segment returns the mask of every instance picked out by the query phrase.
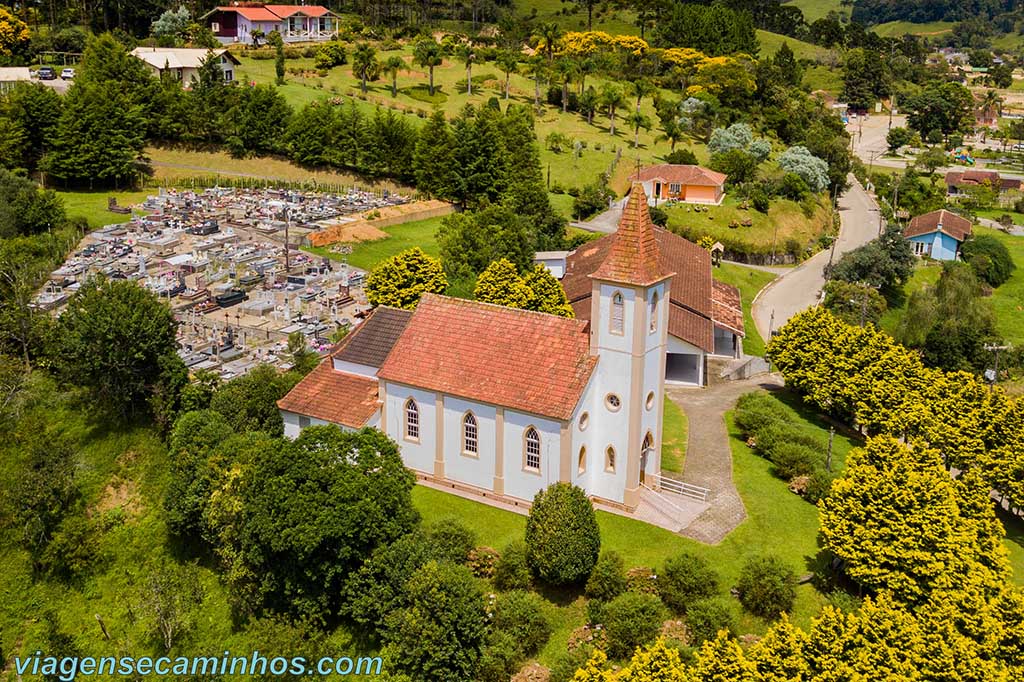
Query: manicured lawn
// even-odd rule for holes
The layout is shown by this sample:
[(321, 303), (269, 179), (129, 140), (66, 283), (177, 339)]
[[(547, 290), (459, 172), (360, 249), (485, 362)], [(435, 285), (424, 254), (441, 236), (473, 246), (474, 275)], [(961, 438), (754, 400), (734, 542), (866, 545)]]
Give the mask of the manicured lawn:
[(113, 213), (107, 210), (109, 197), (116, 197), (119, 206), (129, 206), (144, 201), (150, 194), (155, 194), (157, 190), (147, 190), (132, 192), (110, 192), (106, 191), (92, 192), (58, 191), (56, 193), (64, 202), (66, 213), (69, 218), (84, 217), (88, 222), (90, 227), (94, 229), (102, 227), (106, 225), (127, 222), (132, 216)]
[(982, 209), (976, 211), (977, 215), (980, 217), (998, 221), (1003, 215), (1009, 215), (1015, 224), (1020, 225), (1024, 224), (1024, 213), (1020, 213), (1012, 210), (992, 209)]
[(714, 268), (713, 273), (714, 278), (722, 282), (735, 286), (740, 290), (743, 312), (745, 337), (743, 341), (744, 352), (748, 355), (763, 356), (765, 347), (764, 341), (758, 332), (752, 318), (752, 303), (758, 292), (777, 277), (773, 273), (767, 272), (730, 263), (723, 263), (720, 267)]
[[(686, 204), (667, 206), (670, 228), (694, 242), (706, 234), (724, 244), (727, 250), (745, 253), (770, 254), (774, 243), (776, 254), (781, 255), (787, 253), (789, 241), (793, 240), (799, 252), (816, 240), (828, 227), (829, 210), (825, 202), (820, 203), (810, 218), (805, 217), (799, 204), (789, 200), (772, 200), (768, 213), (764, 214), (751, 208), (744, 210), (739, 207), (740, 201), (727, 194), (722, 206), (709, 206), (706, 211), (697, 212), (694, 206)], [(751, 219), (752, 226), (729, 227), (731, 222), (741, 223), (745, 219)]]
[(664, 406), (662, 454), (662, 469), (674, 473), (682, 473), (688, 441), (688, 423), (686, 415), (680, 407), (667, 397), (664, 398)]
[[(744, 501), (748, 518), (717, 546), (709, 546), (622, 516), (598, 512), (603, 548), (619, 552), (629, 566), (661, 567), (666, 559), (681, 551), (690, 551), (707, 558), (720, 576), (720, 592), (724, 597), (735, 584), (744, 561), (750, 557), (763, 554), (776, 554), (801, 575), (815, 569), (818, 564), (818, 521), (816, 508), (788, 491), (786, 484), (771, 474), (770, 463), (753, 453), (739, 437), (728, 415), (727, 419), (735, 483)], [(414, 501), (426, 521), (453, 514), (475, 530), (478, 543), (501, 550), (510, 540), (521, 538), (525, 528), (525, 517), (434, 490), (418, 487), (414, 491)], [(569, 633), (584, 623), (585, 611), (577, 592), (562, 592), (544, 595), (560, 606), (557, 631), (538, 658), (548, 665), (565, 647)], [(798, 586), (793, 619), (805, 627), (826, 602), (826, 597), (810, 584)], [(828, 425), (803, 406), (796, 396), (784, 394), (779, 398), (797, 414), (804, 428), (826, 444), (828, 439)], [(741, 633), (763, 633), (768, 625), (760, 618), (742, 613), (737, 601), (732, 600)], [(833, 469), (841, 470), (848, 452), (856, 442), (837, 432), (834, 443)]]
[(353, 251), (349, 254), (336, 253), (328, 247), (306, 248), (308, 252), (338, 260), (346, 260), (351, 266), (368, 271), (378, 263), (407, 249), (418, 246), (425, 252), (435, 257), (439, 255), (439, 247), (434, 237), (442, 219), (438, 217), (405, 223), (382, 229), (390, 236), (384, 239), (353, 244)]

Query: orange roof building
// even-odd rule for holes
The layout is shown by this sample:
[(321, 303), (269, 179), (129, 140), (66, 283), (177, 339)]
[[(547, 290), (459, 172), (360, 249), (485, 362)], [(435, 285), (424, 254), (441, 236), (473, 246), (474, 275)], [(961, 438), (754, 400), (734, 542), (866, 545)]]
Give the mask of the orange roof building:
[(696, 165), (670, 164), (659, 164), (644, 168), (634, 179), (642, 184), (650, 203), (655, 204), (667, 201), (719, 205), (724, 198), (727, 175)]
[[(648, 489), (659, 485), (666, 356), (670, 345), (670, 310), (676, 263), (689, 267), (689, 262), (663, 258), (658, 232), (651, 222), (642, 186), (637, 184), (617, 232), (610, 237), (587, 274), (589, 313), (573, 319), (430, 294), (423, 296), (414, 312), (379, 307), (332, 352), (331, 356), (278, 403), (290, 438), (310, 424), (333, 423), (348, 429), (378, 427), (399, 444), (404, 463), (420, 477), (451, 487), (526, 505), (541, 490), (558, 481), (574, 483), (594, 497), (633, 510)], [(715, 306), (709, 280), (703, 310), (709, 315)]]

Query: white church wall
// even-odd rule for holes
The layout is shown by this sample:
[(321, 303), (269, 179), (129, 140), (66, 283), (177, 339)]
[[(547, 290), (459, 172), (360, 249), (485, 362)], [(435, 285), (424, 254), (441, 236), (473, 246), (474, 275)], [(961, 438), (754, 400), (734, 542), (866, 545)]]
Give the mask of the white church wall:
[[(294, 439), (298, 437), (303, 429), (309, 426), (324, 425), (332, 424), (333, 423), (313, 417), (308, 417), (291, 412), (281, 410), (282, 417), (284, 422), (284, 436), (290, 439)], [(335, 424), (344, 431), (352, 431), (352, 429), (339, 424)]]
[[(444, 419), (443, 450), (445, 465), (445, 475), (448, 479), (491, 490), (494, 484), (496, 453), (496, 408), (486, 404), (468, 401), (450, 396), (444, 396)], [(477, 422), (477, 434), (478, 454), (474, 456), (464, 453), (463, 432), (463, 417), (471, 410)]]
[[(593, 318), (599, 326), (594, 329), (598, 335), (598, 348), (625, 352), (631, 352), (633, 339), (629, 332), (633, 327), (635, 315), (635, 291), (627, 287), (618, 287), (614, 285), (602, 283), (600, 287), (599, 310), (598, 316)], [(612, 333), (610, 324), (611, 318), (612, 300), (616, 291), (623, 296), (624, 330), (622, 334)]]
[[(532, 500), (536, 493), (559, 480), (559, 473), (561, 450), (561, 430), (559, 422), (507, 409), (504, 413), (504, 464), (505, 494), (525, 500)], [(541, 452), (541, 464), (539, 472), (528, 471), (524, 469), (525, 459), (525, 434), (530, 425), (536, 429), (540, 438)]]
[[(403, 461), (408, 468), (428, 473), (433, 473), (437, 438), (436, 397), (434, 392), (417, 389), (392, 382), (386, 382), (385, 433), (399, 444)], [(419, 409), (420, 434), (418, 440), (405, 439), (405, 410), (406, 402), (410, 397), (415, 400)]]

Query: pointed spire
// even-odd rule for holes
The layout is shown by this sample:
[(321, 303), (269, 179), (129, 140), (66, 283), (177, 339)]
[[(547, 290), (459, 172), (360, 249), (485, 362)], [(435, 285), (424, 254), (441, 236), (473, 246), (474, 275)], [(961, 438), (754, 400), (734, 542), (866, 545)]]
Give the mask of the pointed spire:
[(662, 265), (653, 223), (650, 217), (646, 194), (641, 183), (634, 182), (607, 257), (590, 278), (640, 286), (651, 285), (675, 274)]

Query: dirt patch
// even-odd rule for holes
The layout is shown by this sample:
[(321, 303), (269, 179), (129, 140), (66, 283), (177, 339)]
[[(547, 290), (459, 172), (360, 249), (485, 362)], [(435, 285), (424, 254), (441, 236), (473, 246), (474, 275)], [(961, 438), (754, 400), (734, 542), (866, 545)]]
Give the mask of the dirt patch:
[(142, 504), (137, 485), (134, 481), (123, 479), (115, 475), (104, 489), (100, 499), (95, 506), (96, 515), (102, 515), (112, 510), (121, 508), (128, 517), (138, 517), (142, 511)]
[(327, 229), (331, 230), (332, 242), (350, 243), (355, 242), (372, 241), (385, 238), (389, 235), (374, 225), (363, 220), (353, 222), (335, 225)]
[(335, 243), (346, 243), (370, 241), (386, 238), (388, 235), (383, 228), (407, 222), (445, 215), (453, 210), (452, 205), (436, 200), (412, 202), (408, 204), (385, 207), (368, 211), (360, 215), (358, 220), (334, 225), (310, 234), (308, 238), (310, 243), (315, 246), (323, 246)]

